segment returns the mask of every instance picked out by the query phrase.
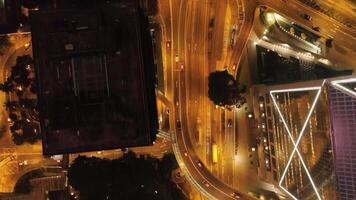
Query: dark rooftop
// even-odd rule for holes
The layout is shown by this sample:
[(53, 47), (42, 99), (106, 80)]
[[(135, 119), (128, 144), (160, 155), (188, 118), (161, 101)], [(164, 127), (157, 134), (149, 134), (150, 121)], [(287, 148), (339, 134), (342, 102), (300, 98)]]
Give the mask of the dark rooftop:
[(128, 1), (124, 3), (115, 3), (96, 5), (94, 9), (87, 8), (73, 9), (55, 9), (38, 11), (31, 13), (31, 23), (33, 38), (33, 46), (39, 90), (38, 94), (40, 107), (41, 129), (43, 136), (43, 154), (54, 154), (136, 146), (149, 145), (154, 141), (157, 128), (157, 117), (154, 82), (154, 69), (152, 53), (151, 40), (149, 35), (147, 18), (143, 16), (135, 1)]

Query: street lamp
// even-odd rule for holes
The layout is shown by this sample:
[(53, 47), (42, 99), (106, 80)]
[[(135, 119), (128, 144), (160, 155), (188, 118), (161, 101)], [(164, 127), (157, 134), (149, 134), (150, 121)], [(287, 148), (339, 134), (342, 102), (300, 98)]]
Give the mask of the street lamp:
[(275, 17), (273, 13), (267, 13), (266, 15), (266, 19), (269, 24), (271, 24), (271, 25), (275, 23)]

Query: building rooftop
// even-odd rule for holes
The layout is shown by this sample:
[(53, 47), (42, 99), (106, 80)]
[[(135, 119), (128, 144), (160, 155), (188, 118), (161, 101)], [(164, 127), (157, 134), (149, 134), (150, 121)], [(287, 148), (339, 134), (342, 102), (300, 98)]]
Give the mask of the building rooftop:
[[(157, 128), (157, 116), (154, 84), (154, 69), (152, 49), (147, 20), (142, 14), (134, 1), (123, 3), (99, 4), (95, 8), (77, 9), (73, 8), (36, 11), (31, 13), (31, 23), (33, 38), (33, 46), (39, 90), (38, 96), (40, 107), (41, 129), (43, 136), (43, 154), (54, 154), (126, 147), (148, 145), (154, 141)], [(45, 32), (42, 27), (46, 27)]]

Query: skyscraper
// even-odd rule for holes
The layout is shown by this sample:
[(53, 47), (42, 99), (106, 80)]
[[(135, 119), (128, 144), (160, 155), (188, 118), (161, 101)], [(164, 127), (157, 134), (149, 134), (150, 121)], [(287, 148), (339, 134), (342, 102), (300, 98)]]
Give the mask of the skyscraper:
[(321, 80), (271, 86), (256, 86), (257, 99), (263, 97), (266, 106), (265, 121), (265, 140), (268, 144), (268, 152), (265, 156), (270, 168), (273, 182), (292, 199), (355, 199), (356, 173), (352, 173), (356, 167), (356, 155), (351, 153), (356, 151), (356, 106), (356, 93), (354, 92), (356, 79), (347, 77), (335, 79)]
[(354, 92), (356, 88), (356, 79), (346, 79), (344, 80), (338, 80), (332, 81), (328, 89), (329, 104), (332, 123), (332, 139), (335, 170), (337, 181), (337, 197), (341, 200), (347, 200), (356, 199), (356, 93)]

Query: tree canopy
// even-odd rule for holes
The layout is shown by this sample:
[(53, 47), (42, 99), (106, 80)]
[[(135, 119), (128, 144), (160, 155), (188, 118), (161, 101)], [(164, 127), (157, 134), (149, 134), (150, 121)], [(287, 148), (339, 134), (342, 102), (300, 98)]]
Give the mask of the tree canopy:
[(8, 36), (0, 36), (0, 55), (4, 55), (3, 54), (8, 47), (12, 44), (10, 41)]
[(3, 106), (9, 112), (10, 128), (12, 135), (13, 142), (18, 145), (22, 144), (25, 142), (31, 143), (35, 143), (41, 137), (39, 129), (39, 124), (37, 104), (37, 98), (34, 98), (35, 94), (34, 91), (36, 90), (35, 86), (36, 84), (34, 76), (33, 61), (30, 55), (25, 55), (23, 56), (18, 56), (16, 60), (16, 64), (11, 67), (10, 76), (4, 81), (6, 82), (0, 84), (0, 90), (6, 93), (14, 100), (5, 102)]
[(225, 71), (218, 71), (210, 73), (208, 78), (209, 82), (209, 88), (208, 95), (210, 100), (214, 102), (214, 104), (221, 106), (235, 106), (239, 107), (243, 105), (246, 101), (245, 97), (244, 96), (246, 92), (246, 86), (239, 84), (234, 78), (231, 74), (229, 74), (227, 70), (223, 70)]
[(81, 199), (88, 200), (100, 199), (123, 200), (129, 200), (133, 199), (148, 200), (154, 199), (163, 200), (181, 200), (186, 199), (183, 195), (163, 172), (166, 172), (169, 167), (169, 175), (173, 169), (177, 167), (174, 155), (165, 155), (164, 159), (160, 160), (148, 155), (138, 157), (134, 152), (128, 152), (118, 159), (110, 160), (92, 157), (80, 156), (74, 160), (73, 164), (69, 167), (68, 176), (69, 182), (71, 186), (80, 192)]
[(39, 6), (39, 4), (44, 0), (21, 0), (20, 2), (22, 6), (26, 8), (33, 9)]

